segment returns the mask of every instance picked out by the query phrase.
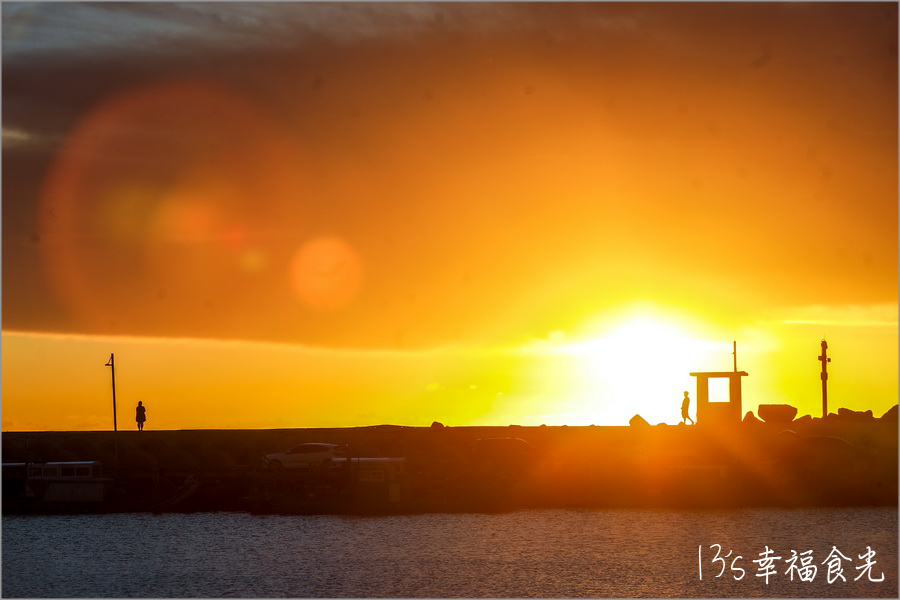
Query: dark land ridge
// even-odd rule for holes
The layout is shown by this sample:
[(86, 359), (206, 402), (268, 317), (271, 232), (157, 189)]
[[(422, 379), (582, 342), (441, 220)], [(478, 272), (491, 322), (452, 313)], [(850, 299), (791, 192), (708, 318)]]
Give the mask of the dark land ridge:
[[(48, 432), (3, 432), (3, 513), (150, 511), (243, 511), (259, 513), (397, 513), (513, 510), (518, 508), (681, 507), (695, 508), (896, 505), (898, 501), (898, 426), (896, 405), (881, 418), (844, 409), (823, 419), (805, 417), (791, 422), (765, 423), (748, 414), (744, 421), (728, 427), (696, 425), (648, 425), (636, 418), (631, 426), (445, 427), (436, 422), (432, 427), (380, 426), (305, 429)], [(42, 502), (38, 481), (25, 485), (24, 466), (10, 467), (9, 463), (39, 463), (52, 461), (99, 461), (102, 465), (102, 498), (83, 503), (75, 496)], [(273, 471), (264, 467), (264, 456), (307, 442), (339, 443), (351, 459), (307, 468)], [(507, 440), (476, 451), (477, 440), (486, 438), (519, 438), (528, 444)], [(356, 458), (404, 458), (400, 461), (360, 461)]]

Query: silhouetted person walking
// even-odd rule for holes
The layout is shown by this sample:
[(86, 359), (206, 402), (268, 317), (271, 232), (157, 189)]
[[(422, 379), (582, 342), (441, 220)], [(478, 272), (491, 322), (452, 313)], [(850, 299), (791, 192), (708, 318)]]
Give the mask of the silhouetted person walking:
[(690, 420), (692, 424), (695, 424), (694, 420), (688, 414), (690, 402), (689, 393), (688, 391), (685, 391), (681, 409), (682, 417), (682, 423), (685, 424), (686, 420)]
[(141, 401), (139, 401), (136, 410), (136, 420), (139, 432), (143, 430), (144, 423), (146, 420), (146, 408), (143, 406)]

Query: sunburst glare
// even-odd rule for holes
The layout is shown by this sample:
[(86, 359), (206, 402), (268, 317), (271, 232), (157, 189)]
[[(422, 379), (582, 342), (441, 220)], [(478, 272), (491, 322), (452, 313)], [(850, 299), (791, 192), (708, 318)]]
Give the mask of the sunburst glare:
[(675, 322), (651, 315), (636, 315), (606, 327), (590, 337), (564, 344), (557, 350), (571, 356), (574, 402), (589, 422), (600, 422), (624, 425), (637, 413), (652, 423), (663, 422), (674, 424), (680, 421), (680, 403), (684, 391), (693, 391), (694, 382), (688, 373), (712, 367), (718, 368), (729, 359), (732, 350), (730, 342), (700, 338), (687, 332)]

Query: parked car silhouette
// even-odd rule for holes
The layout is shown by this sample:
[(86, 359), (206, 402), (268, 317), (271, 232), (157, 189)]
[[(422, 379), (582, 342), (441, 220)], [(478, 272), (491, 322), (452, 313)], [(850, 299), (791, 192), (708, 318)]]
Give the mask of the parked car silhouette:
[(536, 449), (529, 443), (521, 438), (505, 437), (497, 437), (495, 438), (485, 438), (477, 439), (472, 450), (472, 458), (477, 463), (486, 463), (504, 467), (523, 467), (532, 463), (537, 457)]
[(267, 454), (263, 459), (263, 463), (266, 468), (273, 470), (277, 470), (297, 468), (308, 468), (318, 466), (335, 458), (346, 458), (346, 453), (337, 444), (321, 443), (303, 443), (284, 452)]

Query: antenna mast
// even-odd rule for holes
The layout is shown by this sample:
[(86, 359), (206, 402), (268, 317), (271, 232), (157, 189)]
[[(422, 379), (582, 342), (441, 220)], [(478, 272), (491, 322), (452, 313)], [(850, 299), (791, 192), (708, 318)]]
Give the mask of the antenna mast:
[(831, 358), (827, 357), (827, 350), (828, 346), (826, 340), (822, 338), (821, 345), (822, 354), (817, 359), (822, 362), (821, 378), (822, 384), (822, 418), (824, 419), (827, 415), (827, 381), (828, 377), (827, 368), (827, 363), (831, 363)]

